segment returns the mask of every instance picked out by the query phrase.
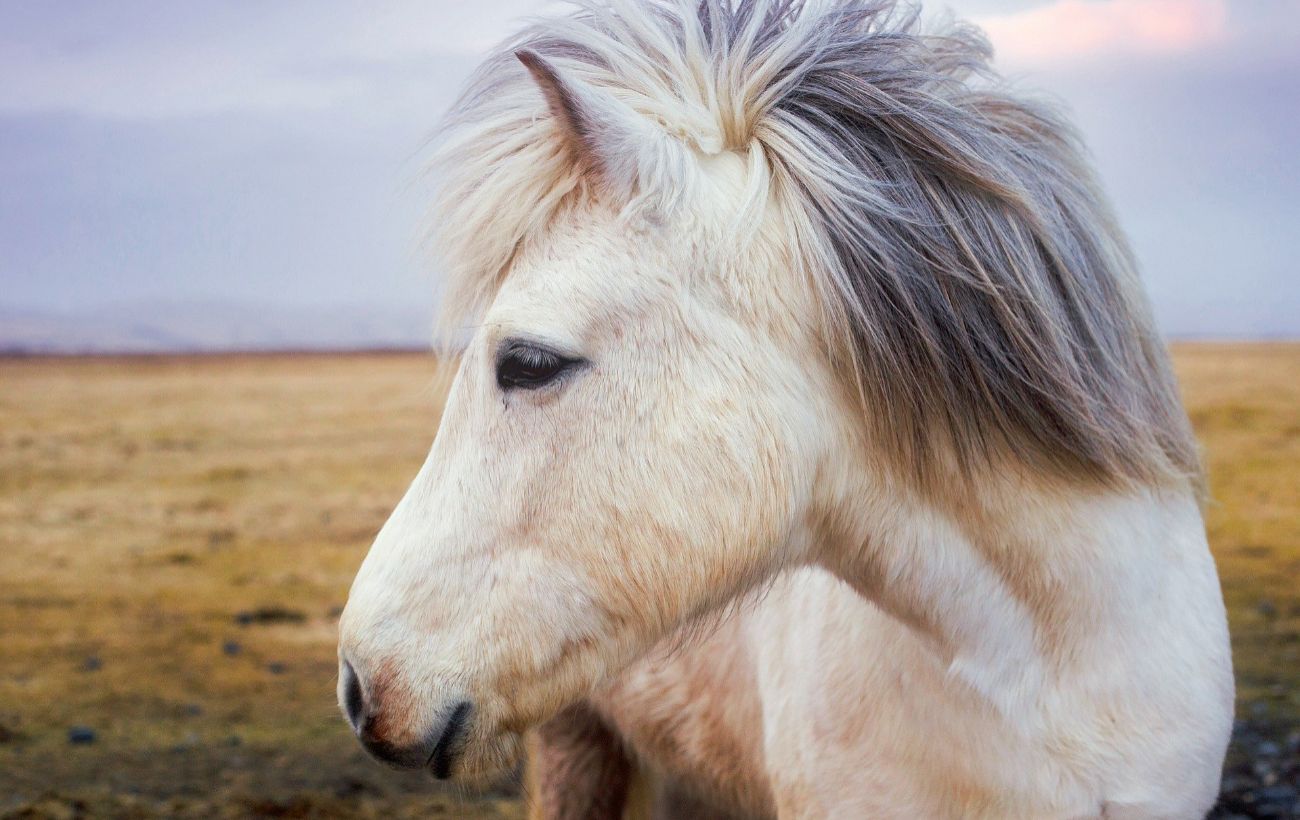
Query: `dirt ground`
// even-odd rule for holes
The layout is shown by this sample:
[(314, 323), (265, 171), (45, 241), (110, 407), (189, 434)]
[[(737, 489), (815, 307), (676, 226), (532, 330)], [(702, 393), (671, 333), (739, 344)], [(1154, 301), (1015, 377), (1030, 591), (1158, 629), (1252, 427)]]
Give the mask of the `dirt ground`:
[[(435, 429), (441, 395), (431, 357), (413, 354), (0, 360), (0, 817), (152, 816), (377, 817), (523, 817), (509, 785), (488, 796), (466, 796), (440, 789), (423, 776), (393, 773), (364, 758), (334, 707), (335, 622), (353, 574), (371, 539), (419, 466)], [(1175, 357), (1192, 417), (1206, 450), (1214, 500), (1206, 513), (1230, 611), (1239, 683), (1239, 727), (1228, 771), (1242, 789), (1290, 788), (1296, 768), (1285, 762), (1300, 746), (1300, 404), (1300, 345), (1177, 345)], [(1231, 809), (1248, 815), (1256, 805), (1245, 791)]]

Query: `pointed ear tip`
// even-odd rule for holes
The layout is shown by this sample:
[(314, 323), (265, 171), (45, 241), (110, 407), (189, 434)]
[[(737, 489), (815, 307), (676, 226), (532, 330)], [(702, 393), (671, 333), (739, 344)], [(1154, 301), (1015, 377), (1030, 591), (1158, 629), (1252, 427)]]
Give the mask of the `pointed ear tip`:
[(531, 70), (536, 70), (546, 63), (535, 50), (528, 48), (522, 48), (514, 51), (514, 55), (518, 61)]
[(568, 84), (564, 81), (559, 72), (548, 60), (535, 50), (528, 48), (515, 50), (514, 55), (522, 64), (554, 106), (557, 98), (565, 98), (571, 94)]
[(544, 89), (559, 85), (559, 80), (556, 70), (539, 53), (532, 49), (523, 48), (515, 51), (514, 55), (525, 68)]

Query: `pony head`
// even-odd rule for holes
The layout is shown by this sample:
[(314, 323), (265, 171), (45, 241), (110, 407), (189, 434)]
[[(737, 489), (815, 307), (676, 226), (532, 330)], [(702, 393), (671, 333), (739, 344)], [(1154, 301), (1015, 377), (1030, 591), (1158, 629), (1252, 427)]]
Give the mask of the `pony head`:
[(858, 514), (901, 493), (936, 500), (1004, 469), (1052, 480), (1154, 481), (1195, 471), (1195, 457), (1125, 250), (1067, 131), (1050, 112), (1009, 95), (987, 72), (983, 39), (961, 27), (931, 36), (889, 2), (664, 2), (590, 4), (569, 17), (536, 25), (486, 63), (450, 116), (441, 140), (438, 242), (449, 281), (449, 325), (469, 334), (430, 455), (363, 562), (340, 624), (340, 700), (351, 724), (373, 753), (398, 765), (427, 766), (437, 775), (471, 778), (511, 766), (525, 731), (594, 689), (663, 638), (720, 609), (792, 565), (836, 562), (874, 536)]

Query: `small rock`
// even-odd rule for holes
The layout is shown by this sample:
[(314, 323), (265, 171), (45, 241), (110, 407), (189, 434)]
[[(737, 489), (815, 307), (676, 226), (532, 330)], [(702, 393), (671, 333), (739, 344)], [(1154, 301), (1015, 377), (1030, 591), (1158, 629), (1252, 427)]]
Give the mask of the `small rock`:
[(1284, 804), (1289, 807), (1293, 802), (1300, 798), (1300, 794), (1295, 787), (1283, 784), (1256, 789), (1256, 797), (1260, 802), (1277, 803)]
[(341, 779), (336, 785), (334, 789), (335, 796), (344, 799), (353, 798), (370, 793), (374, 793), (376, 790), (371, 784), (363, 780), (353, 777), (346, 777)]
[(1230, 793), (1245, 792), (1253, 785), (1253, 780), (1248, 776), (1236, 774), (1229, 774), (1224, 776), (1221, 786), (1221, 791), (1226, 794)]
[(92, 655), (86, 657), (83, 661), (81, 667), (82, 671), (87, 672), (92, 672), (100, 670), (102, 667), (102, 660), (97, 656)]
[(1263, 741), (1256, 746), (1256, 755), (1263, 757), (1276, 757), (1280, 754), (1281, 750), (1278, 744), (1268, 741)]
[(188, 717), (197, 717), (203, 714), (203, 710), (200, 705), (191, 703), (192, 704), (186, 704), (183, 708), (183, 714)]
[(69, 728), (68, 733), (68, 743), (76, 745), (86, 745), (95, 743), (97, 738), (97, 734), (92, 728), (84, 726), (74, 726)]
[(266, 667), (268, 672), (277, 675), (282, 674), (288, 670), (285, 664), (280, 662), (271, 662)]
[(306, 616), (303, 612), (276, 605), (271, 605), (238, 612), (234, 615), (234, 622), (242, 627), (256, 624), (300, 623), (306, 620)]
[(242, 645), (236, 641), (231, 640), (224, 642), (222, 649), (223, 653), (228, 656), (234, 656), (239, 655), (242, 651)]

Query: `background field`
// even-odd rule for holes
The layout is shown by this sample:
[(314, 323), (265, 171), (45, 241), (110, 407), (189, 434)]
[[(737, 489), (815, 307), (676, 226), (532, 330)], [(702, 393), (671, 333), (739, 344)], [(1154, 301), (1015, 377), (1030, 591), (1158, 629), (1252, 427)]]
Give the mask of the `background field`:
[[(435, 429), (441, 399), (430, 356), (398, 354), (0, 360), (0, 816), (68, 817), (83, 814), (229, 816), (523, 816), (509, 793), (462, 799), (438, 790), (422, 777), (393, 774), (364, 758), (334, 709), (335, 622), (353, 573), (373, 536), (420, 463)], [(1230, 611), (1239, 683), (1239, 726), (1229, 767), (1228, 788), (1292, 788), (1300, 725), (1300, 345), (1179, 345), (1174, 354), (1194, 424), (1205, 447), (1214, 498), (1206, 516)], [(1232, 807), (1246, 813), (1255, 799), (1245, 790)]]

